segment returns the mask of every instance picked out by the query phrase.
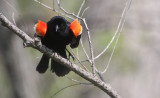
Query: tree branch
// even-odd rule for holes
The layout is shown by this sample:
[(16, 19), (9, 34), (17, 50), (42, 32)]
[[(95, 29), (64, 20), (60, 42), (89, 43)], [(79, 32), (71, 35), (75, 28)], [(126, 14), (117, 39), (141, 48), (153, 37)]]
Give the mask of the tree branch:
[(126, 16), (131, 4), (132, 0), (127, 0), (124, 8), (119, 21), (117, 28), (114, 35), (109, 43), (106, 47), (101, 53), (96, 56), (95, 56), (94, 60), (98, 59), (98, 58), (104, 54), (113, 42), (118, 33), (122, 31), (123, 27), (123, 25), (125, 21)]
[(79, 16), (81, 12), (83, 5), (84, 7), (85, 1), (86, 0), (83, 0), (83, 1), (79, 9), (77, 16)]
[[(42, 3), (37, 0), (33, 0), (44, 7), (48, 8), (48, 9), (53, 11), (68, 18), (73, 20), (75, 19), (57, 10), (46, 5)], [(67, 13), (67, 12), (66, 11), (66, 13)], [(71, 15), (72, 15), (72, 14), (71, 13)]]
[(95, 75), (96, 69), (94, 63), (94, 56), (93, 51), (92, 44), (90, 36), (90, 32), (87, 24), (85, 18), (82, 19), (84, 20), (82, 20), (86, 28), (87, 32), (88, 39), (90, 48), (91, 59), (91, 63), (92, 71), (93, 75)]
[(83, 85), (81, 84), (86, 85), (92, 85), (88, 83), (75, 83), (77, 84), (73, 84), (65, 87), (61, 89), (51, 96), (51, 98), (55, 98), (53, 97), (55, 96), (63, 90), (68, 88), (71, 87), (79, 85)]
[(64, 58), (63, 58), (55, 52), (54, 52), (40, 43), (37, 43), (37, 41), (32, 39), (32, 38), (27, 35), (26, 33), (21, 30), (7, 19), (1, 12), (0, 15), (0, 20), (2, 23), (2, 25), (6, 27), (12, 31), (21, 38), (24, 42), (26, 47), (30, 47), (34, 48), (47, 55), (51, 58), (62, 64), (67, 67), (73, 71), (77, 74), (79, 75), (93, 84), (97, 87), (99, 88), (109, 95), (110, 97), (115, 98), (121, 98), (113, 88), (108, 84), (102, 81), (97, 77), (93, 75), (94, 74), (88, 72), (75, 64), (71, 63), (71, 62)]

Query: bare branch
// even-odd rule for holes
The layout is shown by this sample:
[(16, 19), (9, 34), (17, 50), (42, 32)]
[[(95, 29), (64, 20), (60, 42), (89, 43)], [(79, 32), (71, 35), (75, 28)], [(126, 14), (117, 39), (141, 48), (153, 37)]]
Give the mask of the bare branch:
[(90, 84), (92, 83), (81, 82), (77, 80), (71, 78), (66, 75), (65, 76), (65, 77), (74, 82), (79, 83), (85, 83), (83, 84), (87, 83), (85, 84)]
[(65, 87), (61, 89), (51, 96), (51, 98), (52, 98), (62, 91), (62, 90), (66, 89), (70, 87), (81, 85), (83, 84), (84, 85), (92, 85), (89, 83), (75, 83), (77, 84), (73, 84)]
[(80, 41), (83, 51), (87, 58), (90, 63), (91, 63), (90, 59), (83, 45), (82, 39), (80, 39)]
[(43, 3), (39, 2), (38, 0), (34, 0), (34, 1), (43, 6), (50, 10), (51, 10), (59, 14), (71, 19), (73, 20), (75, 19), (71, 17), (61, 12), (60, 12), (57, 10), (48, 6)]
[(79, 59), (79, 58), (76, 57), (73, 51), (69, 45), (69, 47), (72, 53), (77, 60), (80, 64), (81, 66), (82, 64), (82, 66), (85, 70), (89, 72), (89, 70), (83, 65)]
[(71, 78), (66, 75), (65, 76), (66, 78), (72, 81), (78, 83), (82, 83), (79, 81)]
[(75, 64), (72, 63), (66, 59), (62, 57), (55, 52), (54, 52), (48, 48), (41, 44), (36, 45), (34, 40), (30, 37), (24, 32), (17, 27), (12, 23), (1, 13), (0, 14), (0, 21), (5, 25), (2, 25), (6, 27), (15, 33), (17, 35), (23, 40), (25, 41), (26, 45), (26, 46), (34, 48), (47, 55), (54, 60), (60, 63), (73, 71), (85, 79), (89, 81), (96, 86), (108, 94), (110, 97), (115, 98), (122, 98), (116, 93), (118, 92), (114, 91), (110, 85), (102, 81), (92, 74), (86, 71), (80, 67)]
[(57, 0), (57, 3), (59, 7), (62, 11), (68, 15), (70, 15), (76, 18), (81, 19), (82, 19), (82, 18), (78, 16), (73, 13), (71, 13), (65, 10), (61, 5), (59, 0)]
[(77, 16), (79, 16), (83, 6), (84, 6), (86, 0), (83, 0), (83, 1), (79, 9)]
[(15, 26), (17, 26), (15, 21), (14, 12), (12, 15), (12, 19)]
[(94, 56), (93, 51), (92, 44), (90, 36), (90, 32), (87, 24), (85, 18), (83, 18), (83, 22), (86, 28), (88, 37), (89, 44), (90, 48), (91, 58), (91, 64), (93, 75), (95, 75), (96, 69), (95, 70), (94, 60)]
[[(124, 15), (124, 20), (120, 29), (119, 33), (117, 34), (119, 34), (117, 38), (113, 49), (110, 57), (107, 65), (104, 71), (103, 71), (99, 73), (104, 74), (107, 70), (109, 66), (114, 52), (119, 39), (121, 32), (122, 32), (125, 21), (126, 17), (128, 11), (127, 10), (125, 17)], [(128, 5), (128, 10), (131, 4), (131, 1), (133, 0), (131, 0)]]
[(79, 60), (79, 55), (78, 46), (76, 50), (77, 52), (77, 57)]
[(111, 40), (105, 49), (98, 55), (94, 58), (94, 60), (97, 59), (102, 55), (103, 55), (113, 42), (118, 32), (119, 32), (122, 25), (125, 21), (125, 18), (128, 10), (131, 4), (131, 1), (133, 0), (127, 0), (126, 4), (124, 8), (119, 22), (115, 33)]
[(82, 18), (84, 14), (84, 13), (91, 7), (86, 7), (83, 11), (81, 15)]
[(8, 5), (7, 8), (8, 6), (13, 10), (15, 10), (13, 11), (17, 13), (15, 14), (18, 14), (18, 12), (15, 8), (15, 7), (11, 5), (13, 4), (11, 4), (6, 0), (2, 0)]
[(119, 36), (120, 38), (120, 32), (117, 38), (113, 49), (110, 57), (107, 65), (105, 69), (103, 69), (105, 70), (99, 73), (104, 74), (107, 70), (109, 66), (113, 55), (117, 44), (118, 42)]
[(79, 62), (80, 61), (74, 63), (77, 63), (75, 64), (79, 63), (90, 62), (87, 60), (82, 60)]

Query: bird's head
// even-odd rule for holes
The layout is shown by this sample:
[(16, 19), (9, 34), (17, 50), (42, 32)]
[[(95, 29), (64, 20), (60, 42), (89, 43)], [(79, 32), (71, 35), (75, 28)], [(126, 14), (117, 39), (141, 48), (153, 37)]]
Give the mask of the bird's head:
[(47, 31), (47, 24), (44, 22), (40, 20), (39, 20), (37, 24), (36, 23), (34, 29), (37, 35), (44, 37)]
[(77, 38), (77, 36), (81, 35), (82, 31), (82, 27), (80, 23), (79, 23), (77, 19), (75, 19), (70, 25), (70, 29), (71, 29), (75, 37)]
[[(44, 21), (39, 20), (37, 24), (36, 23), (34, 29), (37, 35), (44, 37), (47, 31), (47, 23), (43, 22)], [(77, 19), (75, 19), (70, 25), (70, 29), (71, 29), (73, 33), (76, 38), (81, 35), (82, 31), (82, 27), (80, 23), (79, 23)], [(58, 31), (58, 27), (59, 28), (57, 24), (56, 29), (56, 31)]]

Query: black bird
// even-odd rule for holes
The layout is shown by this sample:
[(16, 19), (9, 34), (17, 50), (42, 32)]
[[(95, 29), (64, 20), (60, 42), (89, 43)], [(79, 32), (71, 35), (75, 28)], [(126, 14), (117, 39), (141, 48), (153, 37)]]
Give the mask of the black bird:
[[(82, 27), (76, 18), (72, 23), (69, 22), (64, 18), (60, 16), (56, 16), (51, 19), (51, 20), (46, 23), (39, 20), (37, 24), (35, 26), (35, 30), (37, 35), (40, 36), (42, 44), (56, 52), (63, 57), (67, 59), (66, 50), (66, 46), (70, 44), (71, 49), (72, 48), (74, 48), (78, 47), (80, 38), (81, 38)], [(64, 66), (63, 66), (59, 63), (57, 61), (51, 60), (51, 71), (56, 73), (57, 76), (63, 76), (69, 73), (70, 71), (71, 70)], [(49, 62), (50, 58), (44, 54), (43, 55), (38, 65), (37, 66), (36, 70), (40, 73), (45, 73), (49, 65)]]

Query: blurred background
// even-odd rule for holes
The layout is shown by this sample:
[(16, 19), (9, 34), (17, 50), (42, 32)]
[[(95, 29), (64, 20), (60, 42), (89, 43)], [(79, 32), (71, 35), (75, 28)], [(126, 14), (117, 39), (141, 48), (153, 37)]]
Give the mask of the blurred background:
[[(106, 82), (111, 84), (112, 87), (124, 98), (160, 98), (160, 29), (160, 0), (133, 0), (127, 15), (125, 24), (109, 67), (107, 71), (103, 76)], [(30, 48), (23, 48), (23, 41), (9, 30), (1, 25), (0, 26), (0, 98), (49, 98), (54, 95), (57, 91), (67, 86), (76, 83), (64, 77), (58, 77), (54, 74), (50, 72), (50, 68), (45, 74), (40, 74), (36, 71), (36, 67), (41, 57), (42, 53), (34, 49)], [(107, 45), (113, 36), (116, 30), (122, 12), (126, 2), (126, 0), (87, 0), (83, 9), (88, 6), (90, 7), (86, 12), (84, 16), (86, 19), (90, 29), (91, 33), (91, 37), (95, 56), (99, 54)], [(12, 23), (14, 18), (17, 26), (27, 33), (29, 36), (33, 37), (34, 34), (33, 27), (37, 20), (41, 20), (47, 22), (54, 16), (58, 15), (58, 14), (40, 5), (32, 0), (0, 0), (0, 12), (3, 13)], [(93, 86), (85, 85), (77, 85), (64, 90), (57, 94), (54, 98), (109, 98), (109, 96), (102, 91), (97, 88)], [(80, 6), (83, 0), (62, 0), (62, 6), (68, 11), (72, 12), (77, 13)], [(99, 70), (103, 70), (108, 62), (110, 55), (114, 45), (114, 42), (109, 49), (100, 58), (95, 61), (96, 66)], [(89, 54), (89, 48), (85, 30), (83, 31), (82, 38), (85, 48)], [(39, 0), (42, 2), (48, 5), (48, 6), (57, 8), (56, 3), (53, 3), (53, 0)], [(68, 76), (74, 79), (85, 82), (85, 80), (80, 77), (73, 72), (70, 72)], [(86, 58), (80, 46), (79, 47), (79, 58), (84, 61)], [(89, 63), (85, 62), (84, 64), (89, 68)], [(67, 19), (71, 22), (73, 20)], [(74, 51), (76, 52), (76, 48)]]

